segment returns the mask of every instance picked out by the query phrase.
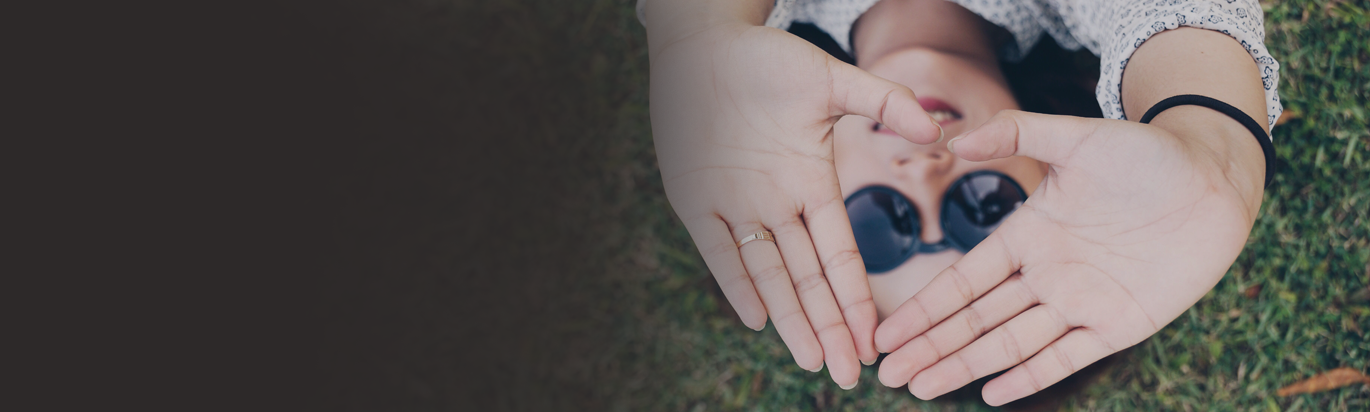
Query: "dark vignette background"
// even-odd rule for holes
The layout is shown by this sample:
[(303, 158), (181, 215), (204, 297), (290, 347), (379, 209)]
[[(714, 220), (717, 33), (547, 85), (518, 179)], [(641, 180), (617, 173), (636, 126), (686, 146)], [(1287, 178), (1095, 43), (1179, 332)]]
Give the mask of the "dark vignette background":
[[(648, 128), (645, 36), (628, 0), (551, 1), (547, 0), (286, 0), (274, 2), (67, 2), (5, 7), (6, 59), (4, 156), (5, 206), (4, 291), (7, 399), (26, 410), (124, 407), (176, 410), (738, 410), (757, 406), (808, 410), (923, 409), (904, 390), (879, 387), (868, 367), (856, 391), (839, 391), (825, 375), (798, 371), (771, 328), (760, 334), (741, 328), (662, 196)], [(1366, 406), (1366, 390), (1352, 389), (1288, 398), (1268, 395), (1280, 386), (1338, 366), (1365, 369), (1370, 327), (1370, 217), (1363, 203), (1370, 198), (1370, 137), (1365, 128), (1370, 92), (1370, 6), (1363, 2), (1288, 1), (1265, 2), (1271, 52), (1284, 63), (1282, 94), (1292, 120), (1275, 131), (1282, 163), (1247, 249), (1215, 291), (1161, 333), (1136, 347), (1068, 404), (1077, 409), (1174, 410), (1223, 407), (1352, 410)], [(1016, 71), (1047, 80), (1014, 85), (1019, 96), (1072, 88), (1063, 98), (1023, 103), (1047, 110), (1088, 112), (1089, 82), (1030, 62)], [(1040, 58), (1092, 64), (1087, 55), (1048, 52)], [(975, 409), (974, 404), (933, 404), (933, 409)]]
[(616, 393), (651, 388), (649, 364), (628, 362), (649, 347), (625, 335), (634, 330), (631, 311), (647, 304), (624, 268), (640, 213), (627, 207), (643, 186), (658, 188), (651, 171), (629, 160), (654, 157), (640, 132), (646, 129), (645, 36), (626, 1), (291, 1), (276, 2), (64, 4), (14, 11), (13, 37), (24, 44), (13, 57), (16, 104), (7, 141), (13, 231), (20, 246), (10, 251), (8, 315), (15, 316), (13, 373), (25, 383), (10, 389), (33, 407), (134, 405), (181, 410), (601, 410)]

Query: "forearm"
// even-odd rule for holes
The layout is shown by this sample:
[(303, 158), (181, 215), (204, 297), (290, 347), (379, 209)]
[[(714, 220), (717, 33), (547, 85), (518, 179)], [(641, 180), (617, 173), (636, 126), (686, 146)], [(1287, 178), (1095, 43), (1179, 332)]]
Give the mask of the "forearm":
[(649, 50), (654, 52), (669, 44), (713, 26), (731, 23), (743, 23), (753, 25), (763, 25), (774, 4), (774, 0), (645, 0), (646, 4), (646, 24), (649, 40)]
[[(1128, 119), (1137, 120), (1151, 107), (1165, 98), (1183, 94), (1203, 95), (1228, 103), (1255, 119), (1267, 133), (1264, 89), (1258, 69), (1250, 54), (1234, 39), (1222, 33), (1196, 28), (1179, 28), (1154, 35), (1139, 47), (1128, 62), (1122, 78), (1122, 103)], [(1178, 106), (1165, 111), (1155, 117), (1151, 123), (1204, 148), (1225, 169), (1229, 179), (1241, 193), (1254, 217), (1262, 198), (1265, 169), (1265, 159), (1259, 143), (1248, 130), (1235, 120), (1213, 110), (1197, 106)]]

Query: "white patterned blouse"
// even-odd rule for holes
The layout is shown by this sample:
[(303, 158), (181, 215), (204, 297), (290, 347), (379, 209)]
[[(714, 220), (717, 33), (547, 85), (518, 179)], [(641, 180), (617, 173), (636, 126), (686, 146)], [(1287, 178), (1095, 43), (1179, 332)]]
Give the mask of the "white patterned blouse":
[[(1270, 55), (1264, 44), (1263, 10), (1257, 0), (948, 0), (956, 3), (1010, 32), (1016, 41), (1007, 43), (1000, 56), (1010, 61), (1018, 61), (1036, 44), (1043, 34), (1051, 35), (1062, 48), (1074, 50), (1084, 47), (1100, 57), (1101, 65), (1096, 96), (1105, 118), (1125, 119), (1120, 99), (1122, 73), (1132, 53), (1149, 37), (1159, 32), (1184, 26), (1218, 31), (1233, 37), (1249, 52), (1260, 70), (1267, 100), (1268, 123), (1272, 128), (1283, 109), (1277, 91), (1279, 64)], [(811, 23), (828, 33), (845, 50), (850, 54), (849, 34), (854, 22), (879, 0), (777, 0), (766, 26), (787, 29), (794, 22)], [(643, 19), (643, 6), (646, 0), (638, 0), (639, 19)]]

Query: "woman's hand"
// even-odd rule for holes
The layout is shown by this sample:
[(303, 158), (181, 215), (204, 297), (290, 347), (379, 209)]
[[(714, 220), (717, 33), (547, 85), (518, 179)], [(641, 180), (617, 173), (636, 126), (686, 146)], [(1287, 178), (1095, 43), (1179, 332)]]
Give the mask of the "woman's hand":
[(911, 392), (923, 400), (939, 396), (989, 374), (1013, 368), (983, 386), (984, 401), (995, 406), (1035, 393), (1101, 358), (1142, 341), (1187, 310), (1220, 280), (1243, 247), (1259, 209), (1264, 171), (1259, 145), (1239, 123), (1206, 108), (1185, 105), (1165, 111), (1151, 124), (1003, 111), (986, 124), (949, 143), (957, 155), (973, 162), (1021, 154), (1050, 164), (1048, 176), (1028, 200), (988, 238), (940, 274), (878, 327), (875, 346), (888, 355), (879, 369), (880, 380), (891, 388), (907, 384)]
[[(826, 363), (835, 382), (846, 389), (856, 385), (860, 367), (857, 362), (873, 363), (878, 356), (873, 341), (877, 318), (863, 266), (845, 211), (833, 163), (833, 125), (842, 115), (855, 114), (878, 120), (909, 139), (928, 144), (940, 138), (940, 129), (924, 112), (909, 89), (839, 61), (805, 41), (781, 30), (737, 22), (711, 24), (677, 39), (652, 39), (651, 115), (656, 149), (668, 199), (688, 230), (730, 303), (747, 326), (760, 331), (769, 316), (800, 367), (817, 372)], [(774, 232), (775, 242), (755, 241), (737, 248), (736, 241), (765, 229)]]

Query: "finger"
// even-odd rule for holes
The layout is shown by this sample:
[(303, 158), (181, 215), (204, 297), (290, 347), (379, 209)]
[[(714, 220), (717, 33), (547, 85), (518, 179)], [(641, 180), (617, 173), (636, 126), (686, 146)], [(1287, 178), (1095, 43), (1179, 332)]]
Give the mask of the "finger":
[(698, 246), (707, 266), (716, 279), (725, 297), (737, 313), (742, 322), (749, 328), (759, 331), (766, 325), (766, 310), (753, 284), (744, 267), (735, 241), (726, 224), (715, 215), (685, 221), (686, 227), (694, 242)]
[(942, 128), (926, 112), (917, 101), (915, 95), (909, 88), (894, 82), (881, 78), (854, 66), (829, 58), (830, 71), (833, 75), (832, 116), (837, 117), (846, 114), (853, 114), (867, 117), (879, 122), (910, 141), (919, 144), (928, 144), (940, 141), (943, 136)]
[(1072, 116), (1039, 114), (1013, 110), (1003, 110), (984, 124), (949, 141), (948, 149), (965, 160), (982, 161), (1018, 155), (1032, 158), (1055, 165), (1063, 165), (1073, 152), (1106, 121)]
[(896, 350), (884, 359), (879, 370), (879, 378), (886, 386), (897, 387), (909, 383), (914, 375), (939, 361), (943, 355), (956, 352), (999, 325), (1038, 303), (1038, 299), (1019, 274), (1015, 274), (966, 308)]
[(961, 387), (975, 380), (1021, 363), (1067, 332), (1071, 328), (1061, 313), (1050, 305), (1038, 305), (1015, 317), (964, 348), (950, 355), (914, 376), (910, 384), (910, 391), (921, 399), (931, 399)]
[(875, 334), (876, 347), (882, 352), (891, 352), (963, 308), (1000, 283), (1019, 269), (1020, 265), (1008, 243), (1004, 234), (1012, 232), (1017, 220), (1011, 216), (997, 230), (956, 262), (941, 272), (925, 287), (904, 303), (881, 324)]
[(766, 225), (772, 227), (780, 253), (790, 274), (794, 289), (812, 328), (815, 332), (823, 350), (823, 360), (834, 382), (844, 389), (854, 388), (858, 381), (860, 369), (853, 339), (822, 270), (808, 232), (799, 217), (795, 215), (790, 219)]
[(863, 261), (858, 250), (842, 198), (834, 196), (822, 202), (806, 205), (803, 216), (824, 273), (847, 326), (852, 336), (858, 357), (864, 365), (874, 364), (880, 354), (875, 350), (874, 339), (878, 319)]
[(993, 406), (998, 406), (1038, 392), (1089, 365), (1119, 350), (1112, 347), (1093, 330), (1088, 328), (1076, 328), (1051, 344), (1027, 361), (985, 384), (982, 391), (985, 402)]
[[(743, 245), (740, 249), (742, 261), (766, 309), (780, 336), (790, 350), (797, 364), (803, 369), (816, 372), (823, 367), (823, 358), (822, 349), (796, 296), (790, 276), (775, 244), (769, 241), (757, 240)], [(735, 239), (740, 239), (765, 230), (756, 220), (732, 226), (732, 232)]]

